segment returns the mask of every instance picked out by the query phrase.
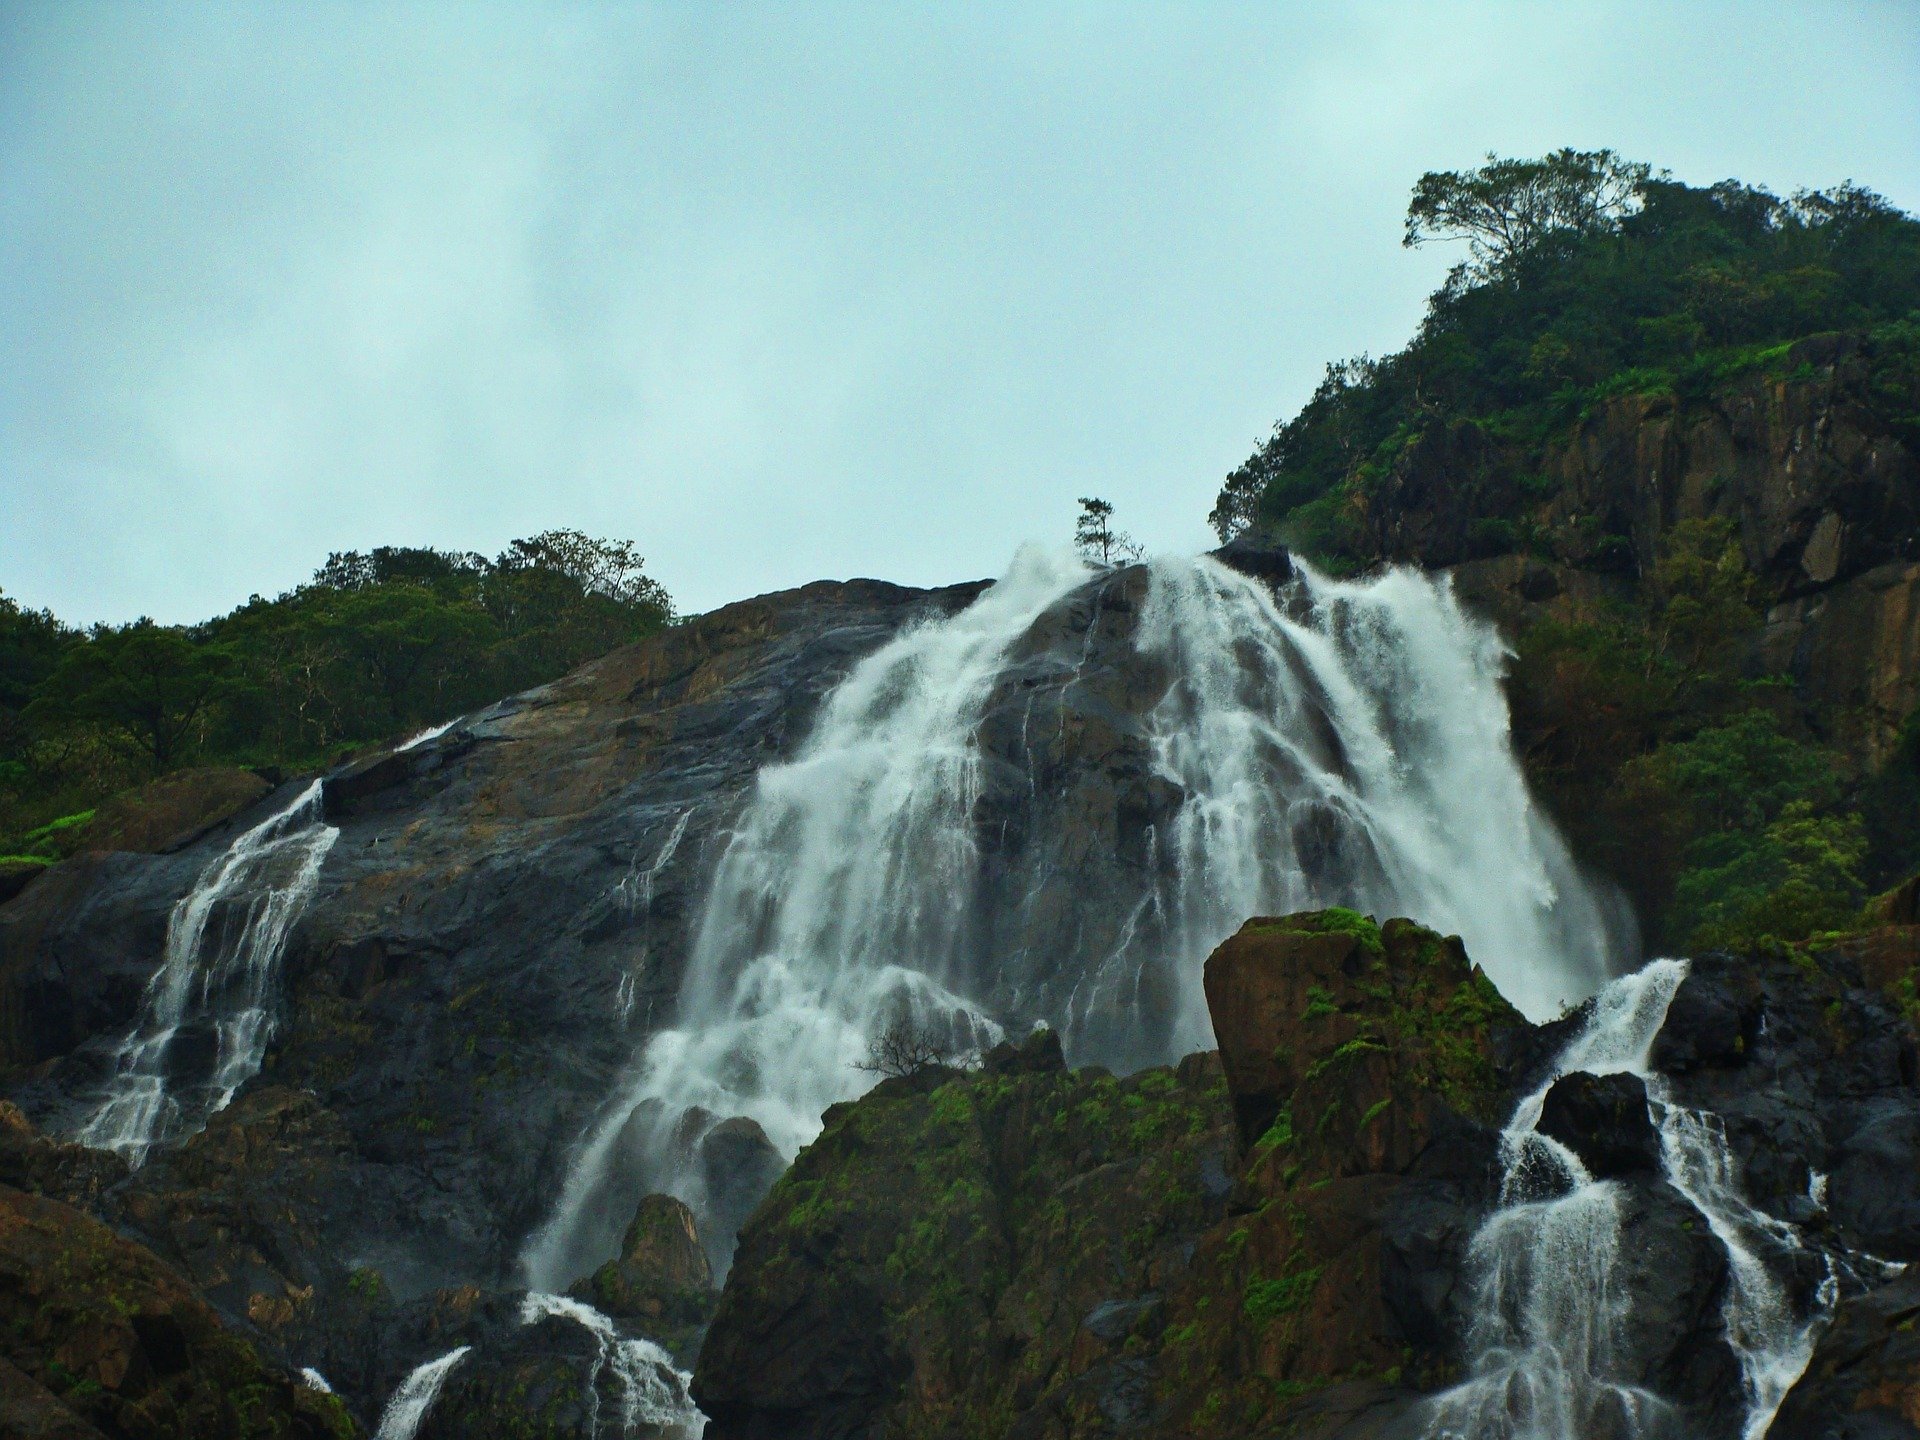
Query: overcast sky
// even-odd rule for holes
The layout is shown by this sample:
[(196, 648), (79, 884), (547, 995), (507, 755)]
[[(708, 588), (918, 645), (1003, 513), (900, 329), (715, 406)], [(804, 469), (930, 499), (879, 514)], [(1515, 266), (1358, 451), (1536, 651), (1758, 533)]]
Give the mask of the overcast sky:
[(119, 4), (0, 0), (0, 592), (75, 620), (198, 619), (302, 581), (332, 550), (410, 543), (496, 552), (510, 539), (560, 525), (634, 540), (685, 611), (828, 575), (938, 583), (997, 572), (1023, 538), (1064, 539), (1083, 493), (1113, 500), (1120, 523), (1156, 550), (1198, 549), (1220, 480), (1338, 357), (1401, 345), (1452, 255), (1398, 245), (1406, 196), (1421, 171), (1562, 146), (1610, 146), (1698, 183), (1733, 176), (1784, 191), (1854, 178), (1920, 211), (1920, 3), (1431, 4), (792, 6)]

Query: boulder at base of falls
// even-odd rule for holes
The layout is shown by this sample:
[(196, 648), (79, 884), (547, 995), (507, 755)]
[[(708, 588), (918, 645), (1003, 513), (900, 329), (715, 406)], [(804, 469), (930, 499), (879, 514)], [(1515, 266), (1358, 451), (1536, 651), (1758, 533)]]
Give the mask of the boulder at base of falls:
[(620, 1255), (571, 1288), (569, 1294), (611, 1317), (635, 1321), (643, 1331), (675, 1354), (690, 1359), (717, 1299), (707, 1255), (701, 1244), (693, 1212), (684, 1202), (664, 1194), (643, 1197), (622, 1241)]
[(662, 1350), (586, 1305), (561, 1297), (531, 1296), (523, 1298), (513, 1323), (463, 1341), (474, 1347), (451, 1371), (416, 1432), (416, 1440), (602, 1440), (693, 1440), (698, 1424), (687, 1395), (685, 1379)]
[(714, 1440), (896, 1433), (1059, 1440), (1099, 1435), (1226, 1437), (1269, 1432), (1360, 1440), (1409, 1420), (1422, 1390), (1455, 1374), (1463, 1250), (1496, 1182), (1496, 1122), (1511, 1102), (1506, 1043), (1529, 1028), (1451, 941), (1404, 920), (1381, 927), (1347, 911), (1251, 922), (1209, 961), (1206, 986), (1222, 1051), (1119, 1079), (1096, 1069), (1066, 1071), (1049, 1035), (995, 1052), (979, 1070), (897, 1078), (827, 1112), (825, 1125), (746, 1227), (693, 1383)]

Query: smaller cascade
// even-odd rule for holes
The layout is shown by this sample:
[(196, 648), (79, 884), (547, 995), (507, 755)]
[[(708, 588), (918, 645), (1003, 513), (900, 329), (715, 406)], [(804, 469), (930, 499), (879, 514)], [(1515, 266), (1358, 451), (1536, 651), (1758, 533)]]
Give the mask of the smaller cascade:
[(1502, 1203), (1470, 1242), (1469, 1263), (1475, 1284), (1471, 1332), (1472, 1378), (1437, 1398), (1426, 1434), (1434, 1440), (1578, 1440), (1597, 1435), (1642, 1437), (1673, 1414), (1658, 1396), (1617, 1379), (1614, 1353), (1631, 1306), (1615, 1281), (1622, 1226), (1618, 1186), (1592, 1177), (1573, 1150), (1537, 1130), (1549, 1090), (1568, 1073), (1641, 1074), (1686, 966), (1660, 960), (1602, 990), (1586, 1025), (1534, 1090), (1522, 1099), (1502, 1136)]
[[(677, 854), (694, 811), (692, 806), (679, 813), (666, 838), (650, 863), (643, 868), (640, 864), (640, 851), (636, 848), (627, 873), (615, 887), (614, 895), (627, 916), (650, 915), (657, 881)], [(631, 1023), (637, 999), (636, 968), (630, 968), (621, 978), (616, 991), (615, 1008), (622, 1025)], [(635, 962), (636, 967), (645, 961), (646, 953), (644, 947)]]
[(312, 1389), (324, 1394), (334, 1394), (332, 1387), (321, 1372), (315, 1368), (310, 1366), (301, 1368), (300, 1373), (303, 1383)]
[(1731, 1279), (1723, 1313), (1727, 1337), (1741, 1363), (1748, 1413), (1742, 1440), (1762, 1440), (1784, 1398), (1806, 1369), (1816, 1341), (1838, 1298), (1838, 1280), (1830, 1260), (1811, 1315), (1796, 1316), (1786, 1289), (1762, 1258), (1762, 1252), (1791, 1253), (1805, 1249), (1796, 1228), (1757, 1209), (1739, 1192), (1735, 1165), (1720, 1116), (1679, 1106), (1672, 1098), (1670, 1083), (1655, 1074), (1647, 1079), (1650, 1108), (1659, 1120), (1664, 1166), (1668, 1179), (1706, 1219), (1727, 1252)]
[[(169, 916), (163, 961), (148, 983), (138, 1020), (117, 1051), (106, 1098), (75, 1137), (83, 1144), (115, 1150), (139, 1166), (153, 1146), (189, 1134), (230, 1102), (238, 1089), (258, 1072), (274, 1028), (278, 967), (290, 932), (317, 887), (321, 865), (340, 832), (323, 821), (321, 781), (316, 780), (286, 808), (236, 838), (226, 852), (206, 868)], [(212, 1043), (176, 1057), (176, 1041), (189, 1029), (208, 1030)]]
[(1742, 1440), (1762, 1440), (1786, 1392), (1799, 1380), (1838, 1294), (1831, 1257), (1809, 1313), (1800, 1315), (1763, 1251), (1778, 1257), (1811, 1253), (1794, 1227), (1757, 1209), (1740, 1194), (1737, 1170), (1720, 1117), (1679, 1104), (1669, 1081), (1651, 1068), (1650, 1052), (1688, 967), (1685, 961), (1658, 960), (1602, 990), (1585, 1025), (1534, 1090), (1521, 1100), (1502, 1136), (1503, 1179), (1500, 1206), (1470, 1242), (1469, 1262), (1474, 1279), (1471, 1378), (1434, 1399), (1426, 1433), (1430, 1440), (1584, 1440), (1596, 1434), (1632, 1440), (1675, 1433), (1680, 1419), (1674, 1405), (1622, 1376), (1619, 1357), (1633, 1320), (1633, 1298), (1620, 1285), (1621, 1186), (1592, 1176), (1574, 1150), (1538, 1130), (1553, 1084), (1571, 1074), (1635, 1076), (1645, 1086), (1648, 1120), (1659, 1134), (1663, 1176), (1702, 1216), (1727, 1253), (1730, 1284), (1721, 1310), (1726, 1338), (1742, 1369), (1745, 1405)]
[(443, 735), (456, 725), (460, 717), (424, 728), (412, 735), (395, 748), (395, 753), (404, 753), (415, 749)]
[(424, 1363), (411, 1372), (387, 1403), (375, 1433), (374, 1440), (413, 1440), (453, 1368), (469, 1353), (471, 1346), (462, 1345), (432, 1361)]
[(612, 1319), (591, 1306), (568, 1297), (535, 1291), (526, 1294), (519, 1317), (524, 1326), (549, 1318), (563, 1318), (584, 1327), (593, 1337), (598, 1348), (585, 1382), (589, 1435), (597, 1439), (604, 1432), (600, 1388), (602, 1377), (611, 1372), (618, 1394), (617, 1426), (605, 1432), (625, 1439), (646, 1431), (675, 1440), (700, 1440), (706, 1421), (689, 1394), (690, 1375), (676, 1368), (666, 1350), (644, 1338), (621, 1338)]

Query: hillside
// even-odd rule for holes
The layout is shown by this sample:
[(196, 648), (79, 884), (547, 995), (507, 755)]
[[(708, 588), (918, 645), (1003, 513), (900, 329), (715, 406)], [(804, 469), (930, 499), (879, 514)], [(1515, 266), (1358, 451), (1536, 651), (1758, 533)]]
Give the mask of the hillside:
[(1461, 591), (1501, 621), (1515, 652), (1510, 685), (1516, 736), (1532, 779), (1582, 854), (1628, 887), (1652, 944), (1672, 947), (1802, 936), (1847, 923), (1861, 898), (1920, 863), (1920, 523), (1920, 223), (1855, 185), (1783, 199), (1736, 182), (1690, 188), (1610, 155), (1564, 153), (1424, 179), (1408, 215), (1409, 244), (1451, 238), (1470, 245), (1409, 346), (1393, 355), (1332, 366), (1316, 395), (1227, 480), (1213, 518), (1222, 535), (1267, 535), (1337, 573), (1397, 562), (1452, 569)]

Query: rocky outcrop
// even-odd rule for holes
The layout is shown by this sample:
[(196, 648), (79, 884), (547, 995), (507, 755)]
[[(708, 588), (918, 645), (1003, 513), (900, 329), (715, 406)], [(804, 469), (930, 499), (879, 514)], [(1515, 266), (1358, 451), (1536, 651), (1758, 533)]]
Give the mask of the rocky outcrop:
[(1821, 1337), (1806, 1373), (1784, 1403), (1768, 1433), (1772, 1440), (1913, 1440), (1920, 1435), (1920, 1275), (1900, 1279), (1842, 1303), (1829, 1330)]
[(662, 1194), (643, 1198), (623, 1238), (620, 1254), (573, 1287), (572, 1294), (613, 1319), (631, 1320), (690, 1364), (718, 1297), (713, 1276), (692, 1210), (682, 1201)]
[(1251, 923), (1216, 952), (1206, 978), (1222, 1051), (1124, 1079), (1033, 1064), (1007, 1047), (975, 1073), (935, 1072), (890, 1082), (835, 1112), (746, 1230), (694, 1383), (715, 1437), (1003, 1433), (1011, 1436), (1238, 1435), (1292, 1423), (1300, 1434), (1361, 1433), (1411, 1411), (1417, 1385), (1446, 1375), (1461, 1252), (1492, 1181), (1493, 1118), (1508, 1094), (1502, 1055), (1525, 1025), (1466, 961), (1458, 943), (1401, 920), (1382, 926), (1338, 910)]
[[(1220, 1053), (1126, 1079), (1019, 1064), (1003, 1049), (979, 1072), (936, 1071), (888, 1083), (840, 1108), (748, 1226), (694, 1381), (716, 1440), (781, 1435), (1231, 1436), (1269, 1433), (1346, 1440), (1422, 1433), (1429, 1396), (1467, 1374), (1473, 1295), (1467, 1244), (1500, 1198), (1498, 1125), (1585, 1021), (1582, 1013), (1536, 1028), (1510, 1010), (1452, 941), (1412, 924), (1331, 911), (1252, 921), (1216, 951), (1206, 975)], [(1654, 1052), (1673, 1100), (1720, 1116), (1747, 1195), (1804, 1236), (1787, 1303), (1807, 1314), (1829, 1263), (1847, 1295), (1916, 1249), (1909, 1216), (1920, 1173), (1914, 1032), (1853, 953), (1837, 950), (1700, 958), (1676, 993)], [(1541, 1125), (1617, 1186), (1621, 1229), (1618, 1283), (1634, 1311), (1615, 1339), (1618, 1378), (1671, 1399), (1686, 1433), (1732, 1439), (1746, 1422), (1741, 1367), (1725, 1336), (1728, 1254), (1706, 1218), (1665, 1176), (1645, 1085), (1635, 1077), (1572, 1072), (1548, 1088)], [(1841, 1413), (1898, 1415), (1917, 1384), (1906, 1337), (1912, 1303), (1890, 1290), (1850, 1301), (1773, 1433), (1807, 1437), (1905, 1435), (1909, 1430), (1803, 1428)]]
[(89, 850), (146, 853), (162, 853), (189, 845), (223, 822), (263, 799), (275, 786), (257, 772), (229, 767), (207, 767), (174, 772), (106, 800), (79, 834), (76, 843)]
[(860, 1101), (829, 1110), (821, 1139), (804, 1151), (747, 1227), (693, 1383), (713, 1436), (802, 1437), (866, 1434), (901, 1426), (911, 1433), (1040, 1435), (1139, 1420), (1150, 1404), (1143, 1346), (1154, 1347), (1170, 1322), (1166, 1297), (1184, 1274), (1195, 1238), (1225, 1213), (1233, 1146), (1225, 1085), (1209, 1057), (1119, 1080), (1098, 1071), (1066, 1072), (1055, 1039), (1044, 1031), (1022, 1050), (1006, 1046), (972, 1074), (938, 1068), (883, 1082)]
[(1676, 525), (1694, 519), (1729, 523), (1755, 579), (1767, 626), (1756, 662), (1794, 679), (1817, 731), (1869, 769), (1889, 757), (1900, 724), (1920, 703), (1920, 455), (1911, 418), (1920, 406), (1910, 369), (1884, 365), (1863, 337), (1837, 334), (1802, 339), (1773, 365), (1722, 381), (1703, 393), (1627, 393), (1597, 403), (1537, 461), (1480, 424), (1435, 422), (1411, 438), (1366, 501), (1367, 549), (1383, 559), (1456, 569), (1461, 591), (1512, 629), (1539, 617), (1593, 618), (1606, 603), (1632, 598)]
[(345, 1440), (361, 1432), (338, 1401), (263, 1360), (252, 1345), (229, 1330), (186, 1281), (151, 1253), (114, 1235), (104, 1224), (56, 1200), (0, 1185), (0, 1414), (6, 1433), (27, 1439), (204, 1440), (272, 1434), (294, 1440)]
[(1586, 571), (1635, 575), (1651, 569), (1667, 532), (1680, 520), (1719, 517), (1734, 523), (1751, 567), (1777, 599), (1807, 593), (1888, 564), (1920, 559), (1920, 457), (1912, 451), (1909, 415), (1920, 395), (1890, 393), (1870, 345), (1857, 336), (1835, 334), (1797, 341), (1776, 366), (1726, 380), (1706, 393), (1681, 395), (1664, 388), (1601, 400), (1550, 448), (1542, 475), (1525, 477), (1509, 445), (1486, 428), (1469, 422), (1429, 425), (1402, 448), (1367, 507), (1372, 543), (1383, 558), (1437, 566), (1455, 565), (1513, 548), (1516, 516), (1527, 521), (1537, 547), (1555, 562)]

